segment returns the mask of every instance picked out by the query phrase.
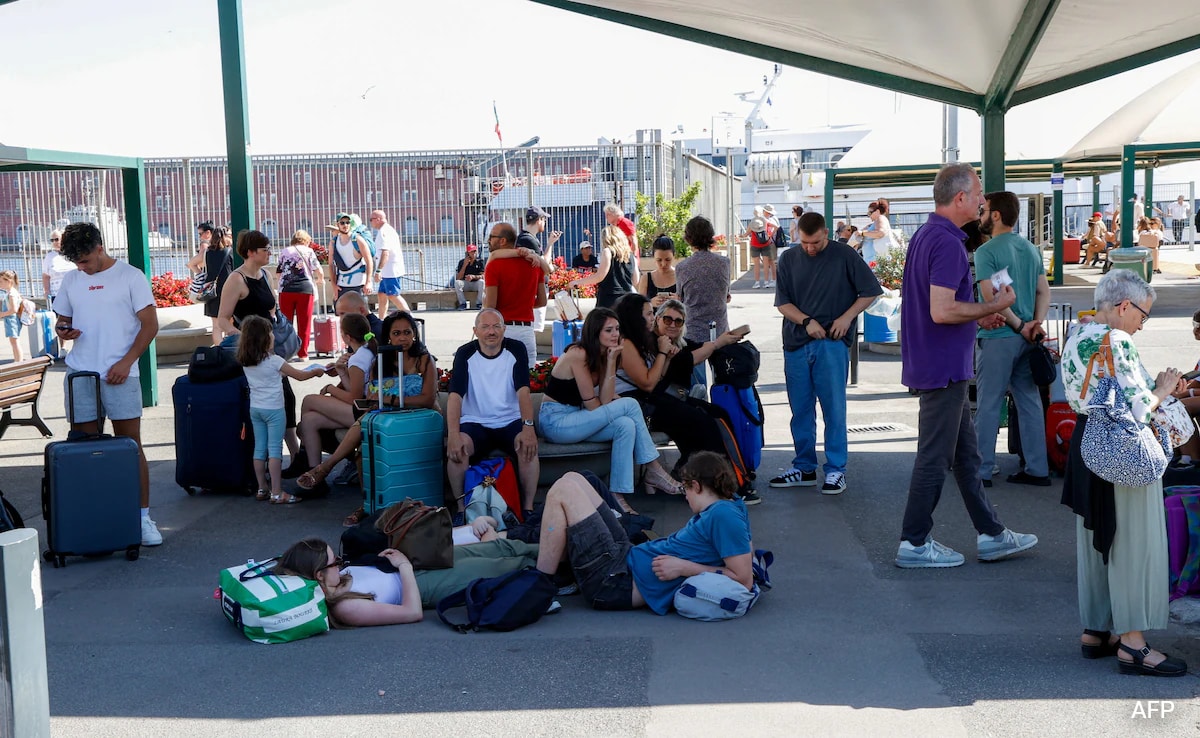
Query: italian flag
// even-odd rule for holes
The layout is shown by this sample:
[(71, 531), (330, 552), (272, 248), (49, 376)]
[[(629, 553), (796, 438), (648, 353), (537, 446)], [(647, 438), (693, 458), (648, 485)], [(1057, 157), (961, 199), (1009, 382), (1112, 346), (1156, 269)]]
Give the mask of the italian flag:
[(493, 101), (493, 110), (495, 121), (495, 127), (494, 129), (498, 139), (502, 145), (503, 141), (501, 132), (499, 119), (495, 101)]

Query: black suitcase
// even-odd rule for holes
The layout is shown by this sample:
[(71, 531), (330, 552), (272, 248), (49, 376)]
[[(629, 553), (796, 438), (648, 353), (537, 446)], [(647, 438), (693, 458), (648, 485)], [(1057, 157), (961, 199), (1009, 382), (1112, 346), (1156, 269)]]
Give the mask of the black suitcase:
[(253, 495), (256, 485), (252, 459), (254, 443), (253, 432), (249, 414), (249, 386), (244, 376), (217, 382), (195, 383), (186, 376), (180, 376), (172, 387), (175, 427), (176, 482), (190, 495), (200, 489)]
[[(42, 511), (46, 524), (48, 547), (42, 556), (56, 568), (65, 565), (65, 556), (104, 556), (123, 549), (129, 561), (138, 559), (141, 542), (139, 448), (132, 438), (72, 432), (65, 441), (48, 443), (44, 452), (44, 473), (42, 485)], [(97, 414), (102, 429), (99, 392), (100, 376), (94, 372), (80, 372), (71, 374), (68, 381), (68, 418), (74, 424), (74, 386), (83, 378), (95, 383)]]

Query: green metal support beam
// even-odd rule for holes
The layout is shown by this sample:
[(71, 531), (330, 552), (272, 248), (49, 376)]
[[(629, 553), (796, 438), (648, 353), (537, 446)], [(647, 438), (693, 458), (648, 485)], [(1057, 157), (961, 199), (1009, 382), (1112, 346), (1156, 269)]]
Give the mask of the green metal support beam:
[(1039, 44), (1057, 9), (1060, 0), (1028, 0), (1009, 39), (1004, 52), (995, 70), (984, 100), (983, 108), (1005, 110), (1009, 108), (1014, 90)]
[(1133, 197), (1135, 193), (1135, 179), (1136, 145), (1124, 145), (1122, 158), (1120, 202), (1118, 211), (1121, 217), (1120, 247), (1129, 247), (1133, 245)]
[(835, 184), (837, 173), (837, 169), (827, 169), (825, 179), (824, 204), (824, 217), (828, 228), (832, 229), (834, 214), (834, 198)]
[(982, 156), (982, 182), (984, 192), (990, 192), (1004, 190), (1006, 179), (1004, 149), (1005, 123), (1005, 113), (999, 109), (988, 109), (981, 114)]
[(1016, 91), (1011, 98), (1011, 106), (1015, 106), (1046, 97), (1160, 61), (1178, 56), (1200, 48), (1200, 35), (1195, 35), (1148, 50), (1024, 88)]
[(818, 57), (657, 19), (567, 0), (532, 0), (540, 4), (677, 38), (835, 77), (967, 108), (978, 111), (983, 108), (983, 97), (973, 92), (919, 81), (858, 66), (841, 63)]
[(1143, 176), (1144, 192), (1143, 196), (1145, 216), (1149, 218), (1154, 216), (1153, 195), (1154, 173), (1154, 168), (1150, 167), (1143, 170)]
[[(145, 178), (144, 169), (139, 163), (136, 168), (122, 170), (122, 177), (126, 210), (126, 222), (127, 252), (130, 265), (145, 273), (148, 281), (153, 275), (149, 245)], [(138, 360), (143, 407), (152, 407), (158, 404), (157, 358), (156, 343), (152, 341), (149, 347)]]
[(1056, 163), (1053, 170), (1052, 178), (1059, 178), (1058, 182), (1052, 185), (1052, 203), (1053, 273), (1053, 285), (1062, 285), (1065, 273), (1063, 240), (1064, 236), (1063, 219), (1064, 214), (1063, 177), (1062, 163)]
[[(241, 0), (217, 0), (227, 149), (231, 231), (235, 234), (255, 227), (255, 219), (246, 87)], [(241, 261), (235, 254), (235, 262)]]
[(1101, 202), (1100, 176), (1092, 176), (1092, 205), (1093, 213), (1098, 212), (1103, 213)]

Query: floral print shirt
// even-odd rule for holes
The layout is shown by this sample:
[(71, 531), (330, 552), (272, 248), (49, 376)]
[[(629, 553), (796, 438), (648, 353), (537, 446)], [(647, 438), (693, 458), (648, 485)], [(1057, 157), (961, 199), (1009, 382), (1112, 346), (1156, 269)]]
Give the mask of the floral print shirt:
[(315, 254), (311, 248), (290, 245), (281, 252), (278, 260), (277, 271), (279, 277), (279, 291), (296, 293), (313, 294), (314, 290), (311, 275), (320, 270), (320, 265)]
[(1103, 371), (1098, 361), (1086, 395), (1081, 399), (1080, 395), (1083, 388), (1089, 362), (1100, 346), (1106, 333), (1111, 332), (1110, 343), (1116, 377), (1132, 410), (1133, 417), (1144, 424), (1150, 422), (1152, 413), (1159, 399), (1153, 394), (1154, 380), (1142, 364), (1137, 350), (1129, 334), (1101, 323), (1092, 322), (1078, 326), (1067, 341), (1062, 354), (1061, 370), (1068, 402), (1077, 413), (1088, 414), (1088, 407), (1093, 401), (1092, 394)]

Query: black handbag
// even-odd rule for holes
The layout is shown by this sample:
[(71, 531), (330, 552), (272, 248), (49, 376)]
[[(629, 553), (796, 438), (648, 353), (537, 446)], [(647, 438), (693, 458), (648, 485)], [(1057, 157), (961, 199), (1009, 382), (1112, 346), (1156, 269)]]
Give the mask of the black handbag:
[(712, 367), (714, 376), (713, 384), (727, 384), (739, 389), (752, 388), (757, 381), (760, 364), (760, 353), (750, 341), (743, 340), (714, 351), (708, 360)]
[(1045, 346), (1043, 341), (1038, 341), (1033, 348), (1027, 354), (1032, 376), (1036, 385), (1044, 387), (1053, 384), (1057, 376), (1057, 364), (1053, 352)]

